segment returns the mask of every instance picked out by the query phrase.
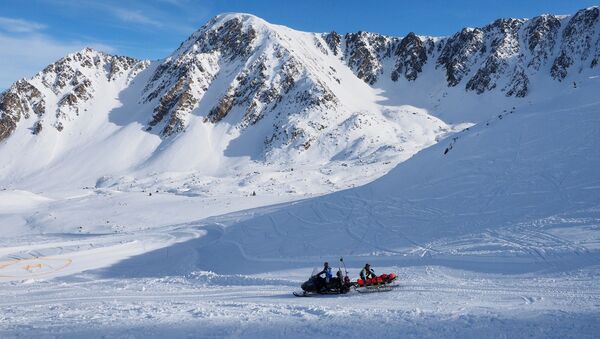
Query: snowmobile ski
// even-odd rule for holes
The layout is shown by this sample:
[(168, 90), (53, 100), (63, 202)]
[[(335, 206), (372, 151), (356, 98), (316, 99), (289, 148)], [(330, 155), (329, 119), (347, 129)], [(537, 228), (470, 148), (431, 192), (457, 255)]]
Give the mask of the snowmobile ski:
[(293, 295), (297, 297), (307, 297), (322, 296), (337, 295), (341, 295), (346, 294), (349, 292), (341, 293), (337, 291), (333, 291), (313, 292), (303, 292), (295, 291), (294, 290)]
[(294, 291), (293, 294), (294, 296), (299, 297), (309, 297), (311, 294), (304, 292), (300, 292)]

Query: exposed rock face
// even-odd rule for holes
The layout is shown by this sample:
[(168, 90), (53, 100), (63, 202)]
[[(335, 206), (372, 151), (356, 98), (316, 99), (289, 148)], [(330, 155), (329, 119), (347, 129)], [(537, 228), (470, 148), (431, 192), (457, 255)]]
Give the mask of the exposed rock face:
[(20, 80), (12, 85), (11, 88), (0, 96), (0, 142), (8, 137), (15, 129), (19, 121), (23, 118), (28, 119), (33, 115), (41, 117), (45, 110), (45, 101), (40, 91), (28, 82), (24, 80)]
[[(336, 33), (287, 35), (287, 30), (280, 30), (258, 18), (244, 14), (226, 14), (215, 17), (193, 34), (168, 58), (156, 62), (149, 68), (150, 62), (121, 56), (114, 56), (88, 49), (67, 56), (50, 65), (30, 80), (20, 80), (0, 95), (0, 140), (8, 138), (23, 120), (36, 135), (50, 125), (60, 131), (69, 128), (69, 121), (76, 119), (97, 99), (100, 83), (126, 87), (139, 73), (148, 68), (148, 76), (140, 80), (139, 104), (149, 108), (152, 114), (144, 118), (145, 129), (166, 137), (185, 131), (193, 114), (203, 117), (205, 123), (235, 122), (235, 127), (241, 129), (256, 124), (271, 112), (277, 112), (272, 134), (266, 138), (265, 143), (296, 143), (307, 149), (316, 135), (328, 127), (327, 114), (334, 111), (342, 104), (336, 96), (336, 86), (343, 85), (340, 69), (347, 67), (361, 80), (374, 87), (396, 86), (401, 83), (418, 84), (431, 71), (445, 78), (446, 85), (478, 95), (497, 90), (508, 96), (523, 98), (536, 89), (538, 78), (561, 81), (597, 66), (600, 60), (600, 8), (590, 7), (570, 16), (543, 15), (532, 19), (501, 19), (481, 28), (466, 28), (447, 38), (421, 37), (412, 32), (401, 38), (365, 32), (350, 33), (343, 35)], [(320, 112), (319, 120), (307, 125), (289, 117), (308, 112)], [(202, 106), (207, 93), (211, 93), (209, 103)], [(319, 56), (303, 55), (312, 53), (315, 46)], [(297, 37), (306, 40), (300, 43), (293, 40)]]
[(354, 70), (356, 75), (367, 83), (372, 85), (376, 82), (379, 76), (383, 71), (383, 67), (381, 61), (384, 57), (389, 56), (391, 52), (390, 46), (391, 40), (381, 35), (363, 32), (359, 32), (345, 35), (345, 58), (349, 67)]
[(37, 121), (34, 125), (32, 129), (32, 134), (37, 135), (42, 131), (43, 127), (42, 121)]
[(144, 63), (139, 64), (139, 60), (133, 58), (122, 56), (118, 57), (114, 57), (110, 58), (108, 80), (112, 82), (130, 70), (134, 68), (141, 68), (145, 67)]
[(324, 38), (329, 48), (333, 53), (333, 54), (337, 56), (337, 55), (341, 54), (341, 42), (342, 38), (337, 32), (333, 31), (324, 36)]
[[(596, 35), (596, 26), (598, 26), (598, 18), (600, 14), (600, 8), (595, 7), (578, 11), (568, 22), (562, 33), (562, 42), (559, 56), (555, 60), (551, 69), (551, 74), (554, 79), (561, 81), (568, 75), (568, 69), (573, 65), (575, 61), (584, 62), (589, 58), (591, 54), (598, 51), (598, 39)], [(594, 63), (592, 59), (590, 66)]]
[(490, 51), (482, 66), (477, 71), (475, 75), (470, 79), (466, 85), (466, 89), (475, 91), (479, 94), (494, 89), (497, 85), (496, 81), (509, 69), (508, 59), (518, 54), (520, 50), (518, 35), (518, 31), (523, 23), (523, 20), (507, 19), (500, 19), (489, 25), (484, 28), (484, 33), (487, 41), (491, 41), (490, 46)]
[(208, 118), (211, 122), (215, 123), (221, 121), (229, 112), (233, 106), (234, 102), (234, 98), (233, 94), (229, 93), (222, 97), (217, 106), (216, 106), (209, 112)]
[[(79, 114), (84, 104), (94, 98), (95, 88), (98, 81), (113, 81), (125, 76), (131, 76), (141, 71), (148, 64), (129, 57), (110, 55), (87, 48), (81, 51), (67, 56), (48, 66), (30, 80), (20, 80), (0, 96), (0, 140), (9, 136), (14, 130), (17, 124), (22, 118), (27, 119), (33, 117), (39, 120), (32, 124), (32, 132), (37, 135), (42, 129), (43, 125), (41, 119), (46, 116), (54, 116), (55, 119), (48, 119), (55, 128), (61, 132), (64, 128), (63, 121), (73, 119)], [(53, 111), (48, 111), (48, 102), (55, 103), (51, 106)]]
[(190, 85), (191, 81), (186, 77), (181, 77), (160, 99), (159, 104), (154, 110), (154, 114), (152, 119), (149, 123), (147, 130), (151, 130), (153, 126), (157, 125), (160, 122), (170, 113), (170, 116), (168, 121), (164, 128), (162, 133), (167, 136), (184, 129), (185, 112), (190, 112), (195, 106), (198, 100), (190, 93), (192, 92)]
[(455, 86), (470, 72), (473, 65), (477, 60), (479, 56), (485, 52), (484, 37), (484, 32), (480, 29), (464, 29), (450, 38), (449, 38), (445, 44), (440, 56), (437, 61), (437, 64), (443, 67), (446, 71), (446, 76), (449, 86)]
[[(430, 61), (445, 71), (448, 86), (453, 87), (462, 84), (466, 90), (479, 94), (495, 90), (504, 91), (507, 96), (525, 97), (531, 89), (530, 75), (550, 70), (548, 75), (561, 82), (570, 72), (581, 72), (584, 68), (596, 67), (600, 60), (600, 29), (599, 25), (600, 7), (592, 7), (579, 11), (571, 17), (544, 15), (529, 20), (519, 19), (500, 19), (481, 28), (466, 28), (451, 37), (442, 39), (422, 38), (410, 33), (402, 39), (390, 38), (371, 33), (360, 32), (353, 34), (346, 34), (341, 43), (345, 45), (346, 62), (358, 77), (373, 86), (384, 76), (396, 81), (403, 79), (410, 81), (416, 80), (426, 64)], [(331, 40), (330, 49), (336, 47), (335, 40), (330, 34), (325, 36), (326, 41)], [(394, 64), (393, 68), (385, 70), (385, 64)]]
[(177, 51), (157, 68), (151, 80), (146, 87), (143, 101), (148, 102), (160, 96), (159, 104), (155, 107), (152, 119), (149, 123), (148, 131), (167, 118), (161, 133), (165, 137), (181, 131), (185, 128), (187, 117), (196, 107), (199, 100), (206, 91), (217, 73), (224, 58), (227, 62), (233, 62), (237, 59), (244, 59), (249, 57), (254, 49), (253, 43), (257, 34), (255, 28), (251, 25), (245, 25), (241, 18), (220, 21), (219, 16), (210, 21), (181, 45)]
[(232, 83), (228, 90), (215, 107), (212, 108), (207, 117), (212, 123), (217, 123), (227, 116), (227, 115), (234, 106), (246, 106), (244, 115), (245, 125), (258, 121), (261, 114), (258, 110), (259, 103), (268, 104), (279, 98), (279, 93), (274, 87), (270, 87), (267, 83), (267, 66), (265, 65), (266, 57), (263, 56), (258, 58), (248, 67), (240, 71), (236, 78)]
[[(149, 123), (148, 130), (161, 125), (161, 135), (169, 136), (185, 129), (190, 115), (198, 106), (213, 81), (226, 78), (227, 85), (219, 95), (217, 102), (208, 112), (196, 112), (200, 116), (204, 115), (204, 122), (218, 124), (235, 111), (236, 119), (241, 116), (241, 120), (236, 120), (238, 128), (245, 128), (258, 122), (269, 112), (282, 105), (289, 108), (290, 114), (336, 102), (335, 95), (324, 83), (310, 76), (310, 71), (285, 44), (287, 42), (277, 33), (270, 30), (262, 20), (246, 15), (223, 15), (212, 20), (195, 33), (169, 58), (158, 67), (145, 89), (143, 102), (152, 102), (158, 100), (153, 117)], [(321, 41), (325, 42), (334, 54), (340, 52), (341, 37), (335, 33), (330, 33), (328, 38), (320, 39), (316, 35), (314, 42), (325, 54), (329, 53)], [(270, 138), (282, 142), (283, 138), (278, 130)], [(254, 44), (261, 33), (262, 46)], [(282, 126), (287, 116), (280, 116)], [(299, 79), (303, 81), (302, 86), (297, 87)], [(223, 67), (227, 69), (226, 73), (222, 71)]]
[(510, 82), (504, 89), (506, 96), (524, 97), (528, 94), (529, 86), (529, 80), (525, 73), (525, 71), (521, 68), (519, 68), (512, 78)]
[(161, 132), (165, 137), (184, 129), (186, 117), (196, 106), (199, 98), (206, 92), (218, 69), (217, 57), (216, 53), (200, 53), (196, 55), (191, 53), (182, 55), (175, 59), (169, 59), (159, 66), (155, 72), (151, 81), (147, 84), (142, 101), (147, 103), (159, 97), (159, 104), (154, 108), (152, 118), (148, 125), (150, 130), (167, 118)]
[(422, 40), (412, 32), (401, 40), (399, 45), (394, 55), (397, 57), (395, 68), (391, 75), (391, 79), (396, 82), (402, 74), (408, 81), (413, 81), (417, 78), (418, 74), (422, 72), (422, 68), (427, 60), (427, 51), (425, 45)]
[(0, 99), (0, 111), (2, 112), (0, 118), (0, 141), (5, 139), (9, 137), (16, 128), (17, 124), (20, 120), (23, 109), (22, 105), (18, 96), (13, 93), (4, 93)]
[(535, 70), (539, 70), (541, 65), (546, 63), (551, 56), (554, 48), (556, 44), (560, 27), (560, 22), (558, 18), (548, 15), (542, 15), (531, 20), (525, 31), (526, 33), (524, 37), (525, 43), (532, 57), (527, 66)]

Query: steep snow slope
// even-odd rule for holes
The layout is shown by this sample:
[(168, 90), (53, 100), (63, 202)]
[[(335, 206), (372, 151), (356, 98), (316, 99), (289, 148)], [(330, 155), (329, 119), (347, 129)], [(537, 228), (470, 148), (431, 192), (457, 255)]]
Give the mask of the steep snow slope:
[[(20, 82), (3, 95), (3, 118), (9, 105), (22, 114), (12, 134), (0, 146), (0, 184), (4, 190), (0, 218), (7, 236), (5, 244), (20, 243), (33, 234), (120, 234), (195, 222), (203, 218), (276, 203), (283, 203), (364, 184), (378, 177), (423, 148), (468, 125), (449, 125), (429, 114), (433, 111), (451, 122), (475, 121), (480, 124), (443, 141), (372, 185), (284, 208), (283, 212), (228, 228), (226, 234), (250, 257), (278, 257), (277, 250), (287, 248), (290, 258), (305, 250), (309, 256), (338, 253), (357, 254), (429, 253), (433, 243), (455, 240), (472, 232), (487, 237), (484, 231), (548, 217), (550, 213), (592, 207), (595, 175), (591, 172), (580, 178), (590, 182), (580, 205), (557, 204), (560, 187), (539, 194), (539, 183), (553, 182), (558, 187), (564, 171), (592, 168), (583, 159), (596, 159), (595, 139), (582, 140), (584, 129), (594, 136), (593, 114), (599, 79), (594, 64), (564, 78), (577, 79), (575, 86), (551, 79), (549, 59), (564, 47), (547, 39), (548, 55), (539, 57), (539, 72), (530, 76), (537, 89), (523, 98), (508, 97), (501, 91), (466, 91), (443, 81), (438, 65), (397, 51), (438, 44), (429, 59), (453, 43), (446, 57), (471, 56), (469, 44), (510, 33), (521, 37), (522, 24), (538, 31), (551, 16), (518, 23), (519, 35), (498, 21), (483, 31), (476, 42), (465, 38), (425, 39), (411, 34), (401, 41), (369, 34), (341, 36), (298, 32), (245, 14), (223, 14), (209, 21), (166, 59), (149, 63), (87, 50), (63, 58), (30, 80)], [(560, 19), (563, 41), (593, 41), (598, 19), (594, 7)], [(561, 153), (549, 153), (545, 159), (534, 157), (552, 150), (540, 144), (522, 159), (538, 163), (505, 165), (521, 157), (515, 140), (530, 138), (536, 130), (540, 139), (561, 150), (556, 137), (559, 130), (569, 137), (560, 143), (582, 151), (570, 162)], [(387, 74), (390, 56), (408, 58), (397, 77), (364, 78), (373, 60), (358, 56), (381, 56), (379, 74)], [(309, 241), (318, 230), (339, 237), (337, 246), (330, 247)], [(594, 45), (574, 49), (587, 62)], [(18, 246), (6, 256), (27, 257), (32, 254)], [(490, 138), (469, 142), (465, 155), (456, 151), (479, 134)], [(401, 104), (408, 96), (428, 109)], [(414, 60), (422, 62), (418, 73), (407, 70)], [(55, 253), (58, 249), (51, 242), (41, 254)], [(501, 55), (506, 46), (502, 42), (494, 50)], [(463, 156), (458, 163), (449, 161), (458, 153)], [(505, 191), (515, 196), (500, 202)], [(533, 199), (532, 205), (512, 199)], [(494, 180), (508, 183), (487, 187)], [(495, 31), (498, 25), (507, 29), (501, 34)], [(396, 40), (396, 55), (389, 52)], [(230, 251), (226, 245), (216, 251)], [(578, 107), (589, 107), (578, 113)]]
[[(108, 55), (87, 49), (58, 61), (30, 80), (21, 80), (1, 96), (0, 158), (11, 159), (0, 166), (3, 187), (42, 190), (97, 186), (131, 190), (203, 191), (197, 183), (225, 177), (240, 176), (262, 184), (263, 180), (244, 168), (266, 163), (279, 165), (257, 170), (281, 177), (283, 170), (309, 168), (301, 175), (308, 176), (319, 166), (329, 166), (333, 177), (350, 178), (330, 185), (327, 178), (315, 178), (321, 193), (368, 182), (452, 130), (451, 124), (480, 122), (498, 114), (547, 101), (547, 97), (579, 86), (597, 72), (600, 49), (599, 7), (590, 7), (570, 16), (543, 15), (532, 19), (501, 19), (480, 28), (468, 28), (446, 38), (421, 37), (413, 33), (401, 38), (362, 32), (340, 35), (334, 32), (325, 34), (298, 32), (247, 14), (225, 14), (215, 17), (188, 38), (170, 57), (152, 62)], [(364, 180), (354, 180), (345, 165), (363, 168)], [(278, 182), (276, 190), (297, 190)], [(246, 191), (256, 191), (258, 183)]]
[[(114, 235), (47, 236), (24, 247), (4, 246), (0, 255), (26, 259), (1, 263), (0, 279), (13, 281), (0, 288), (0, 334), (7, 337), (21, 334), (67, 336), (129, 335), (150, 337), (193, 336), (305, 337), (310, 336), (347, 337), (359, 335), (422, 337), (527, 337), (594, 338), (598, 330), (600, 235), (600, 177), (598, 173), (599, 150), (600, 102), (591, 102), (571, 108), (513, 112), (491, 119), (421, 152), (380, 179), (365, 186), (299, 202), (237, 212), (233, 214), (165, 227)], [(356, 277), (363, 262), (372, 262), (378, 273), (395, 270), (400, 276), (400, 287), (389, 293), (295, 298), (290, 294), (311, 271), (311, 267), (325, 260), (333, 261), (343, 254), (351, 277)]]
[[(341, 255), (358, 257), (365, 256), (371, 261), (394, 262), (410, 262), (422, 256), (467, 266), (470, 260), (476, 260), (492, 269), (519, 270), (523, 268), (511, 261), (508, 268), (501, 263), (515, 256), (527, 267), (536, 264), (562, 265), (553, 261), (550, 257), (557, 256), (572, 264), (586, 265), (599, 258), (600, 238), (596, 226), (600, 217), (600, 174), (597, 169), (600, 164), (600, 102), (594, 102), (565, 109), (554, 109), (550, 107), (540, 110), (509, 112), (473, 127), (419, 153), (378, 180), (364, 186), (305, 201), (279, 206), (277, 210), (225, 227), (221, 242), (214, 245), (210, 251), (238, 252), (240, 266), (221, 265), (217, 259), (206, 264), (206, 268), (228, 272), (261, 265), (265, 261), (294, 261), (301, 253), (303, 258), (323, 258)], [(584, 97), (593, 98), (590, 91)]]
[[(420, 149), (434, 143), (437, 138), (453, 131), (452, 127), (421, 109), (405, 105), (388, 106), (380, 104), (377, 92), (355, 76), (341, 60), (324, 52), (319, 35), (294, 31), (288, 28), (269, 24), (254, 16), (242, 14), (227, 14), (216, 17), (192, 35), (167, 59), (149, 63), (115, 57), (87, 49), (69, 56), (52, 65), (29, 81), (22, 80), (4, 94), (3, 116), (14, 125), (4, 131), (6, 139), (0, 146), (0, 157), (8, 160), (0, 166), (2, 187), (46, 191), (88, 187), (199, 193), (205, 191), (203, 183), (238, 176), (237, 185), (248, 185), (243, 194), (259, 190), (325, 192), (366, 182), (379, 176), (398, 162), (406, 159)], [(284, 182), (275, 179), (294, 169), (315, 184)], [(266, 171), (276, 180), (272, 189), (259, 174)], [(348, 170), (348, 164), (364, 168), (358, 178)], [(126, 60), (129, 67), (124, 73), (117, 65), (118, 60)], [(327, 174), (310, 174), (323, 169)]]
[[(65, 57), (28, 81), (23, 80), (4, 95), (3, 117), (11, 106), (21, 117), (11, 135), (0, 143), (0, 188), (7, 191), (6, 200), (10, 200), (20, 189), (45, 198), (42, 204), (33, 200), (0, 214), (9, 236), (46, 233), (77, 233), (128, 232), (193, 220), (246, 208), (288, 201), (360, 185), (373, 180), (416, 152), (461, 127), (448, 125), (419, 108), (406, 105), (387, 106), (378, 103), (377, 92), (359, 79), (337, 58), (323, 53), (314, 42), (318, 35), (293, 31), (245, 14), (227, 14), (216, 17), (195, 33), (166, 60), (146, 62), (108, 55), (88, 49)], [(20, 88), (31, 86), (43, 89), (31, 99)], [(34, 114), (34, 101), (43, 103), (45, 108)], [(126, 61), (129, 67), (122, 71), (119, 65)], [(158, 207), (144, 210), (149, 205)]]

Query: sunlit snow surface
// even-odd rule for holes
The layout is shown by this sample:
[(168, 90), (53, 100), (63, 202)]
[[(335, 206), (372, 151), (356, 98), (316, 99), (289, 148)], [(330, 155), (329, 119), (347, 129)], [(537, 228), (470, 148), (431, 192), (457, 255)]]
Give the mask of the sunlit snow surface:
[[(522, 111), (491, 119), (423, 151), (374, 182), (358, 188), (296, 202), (260, 208), (253, 207), (289, 200), (286, 195), (224, 196), (190, 196), (166, 193), (124, 192), (101, 189), (83, 190), (77, 195), (61, 197), (6, 190), (0, 196), (12, 205), (3, 204), (2, 219), (14, 236), (2, 237), (0, 278), (4, 281), (0, 290), (1, 336), (25, 335), (72, 336), (124, 335), (147, 336), (353, 336), (364, 333), (405, 337), (474, 336), (594, 337), (599, 329), (600, 178), (598, 171), (600, 132), (599, 104), (591, 103), (565, 110)], [(379, 272), (394, 271), (400, 275), (400, 289), (379, 294), (297, 298), (290, 294), (323, 259), (334, 263), (343, 254), (351, 275), (356, 276), (361, 265), (368, 260)], [(66, 225), (83, 225), (82, 229), (61, 229), (59, 219)]]
[[(63, 140), (50, 133), (41, 146), (24, 130), (16, 132), (11, 142), (0, 147), (1, 156), (12, 161), (1, 166), (0, 188), (0, 337), (131, 337), (477, 337), (596, 337), (600, 331), (600, 111), (597, 74), (585, 75), (576, 88), (540, 86), (525, 99), (508, 99), (496, 92), (477, 96), (452, 87), (439, 104), (436, 90), (418, 92), (429, 79), (413, 87), (400, 83), (403, 94), (393, 97), (382, 88), (372, 90), (377, 116), (389, 122), (407, 115), (418, 117), (398, 122), (398, 126), (421, 128), (418, 137), (405, 139), (404, 151), (362, 162), (360, 158), (326, 161), (316, 153), (294, 161), (262, 162), (243, 157), (223, 157), (223, 149), (199, 157), (190, 170), (180, 171), (171, 162), (152, 162), (153, 155), (181, 163), (189, 150), (163, 145), (156, 135), (143, 132), (135, 121), (120, 127), (105, 116), (91, 115), (79, 120)], [(362, 265), (369, 261), (378, 273), (393, 271), (398, 274), (400, 287), (388, 293), (296, 298), (291, 294), (314, 268), (326, 260), (336, 265), (342, 255), (353, 278)], [(198, 118), (182, 139), (208, 135), (211, 143), (227, 133), (204, 126)], [(98, 108), (98, 112), (120, 105), (116, 99)], [(203, 161), (209, 161), (209, 171), (199, 171)], [(377, 125), (365, 131), (377, 136)]]

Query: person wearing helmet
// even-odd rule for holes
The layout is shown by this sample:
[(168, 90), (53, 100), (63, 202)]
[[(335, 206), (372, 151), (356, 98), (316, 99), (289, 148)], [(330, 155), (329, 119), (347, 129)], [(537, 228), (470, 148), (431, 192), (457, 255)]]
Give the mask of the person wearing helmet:
[(323, 274), (325, 274), (325, 276), (324, 278), (328, 280), (332, 278), (332, 270), (328, 262), (324, 262), (324, 267), (322, 271), (316, 274), (318, 276), (322, 277)]
[(363, 281), (365, 281), (365, 284), (368, 280), (367, 279), (376, 277), (374, 270), (372, 269), (369, 263), (368, 262), (360, 272), (360, 276)]
[(324, 262), (324, 266), (323, 270), (316, 274), (315, 275), (318, 279), (317, 278), (318, 286), (318, 291), (322, 291), (326, 289), (326, 284), (329, 283), (329, 282), (332, 277), (332, 270), (328, 262)]

